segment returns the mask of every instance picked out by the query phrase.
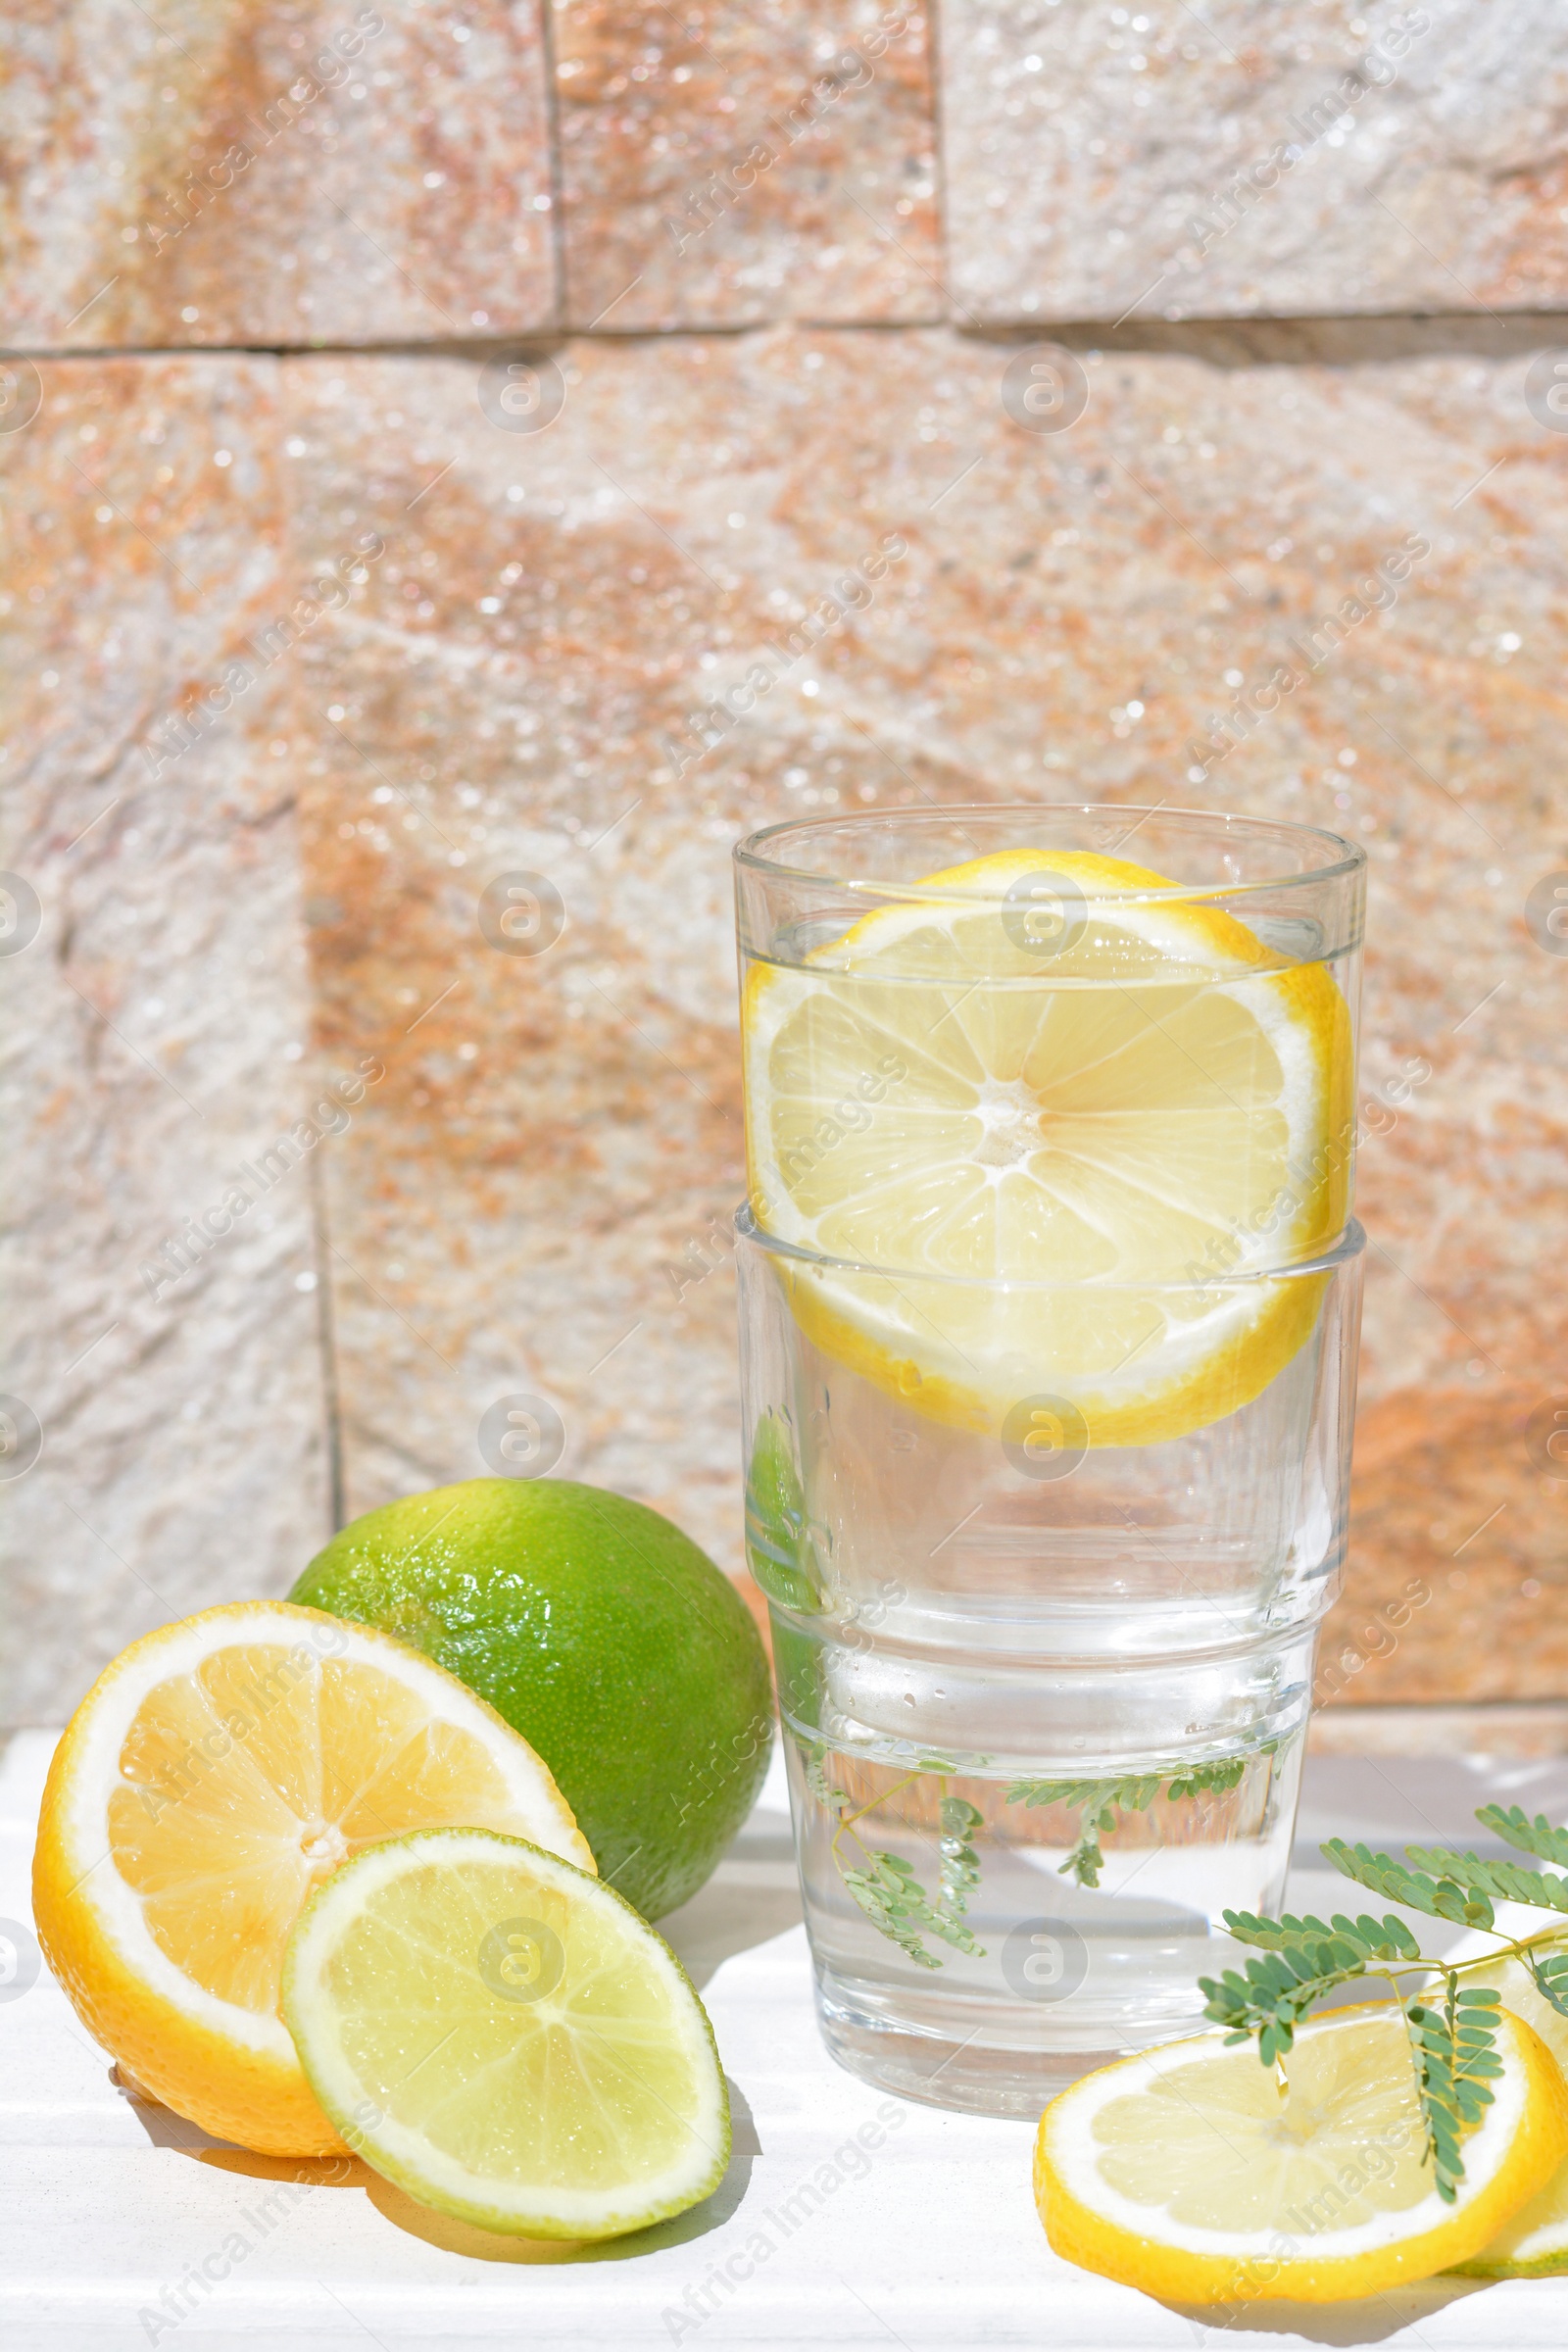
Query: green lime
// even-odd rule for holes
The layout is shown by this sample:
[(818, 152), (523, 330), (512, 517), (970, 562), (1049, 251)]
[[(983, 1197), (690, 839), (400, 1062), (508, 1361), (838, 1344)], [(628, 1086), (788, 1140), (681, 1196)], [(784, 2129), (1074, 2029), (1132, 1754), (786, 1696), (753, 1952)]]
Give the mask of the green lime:
[(773, 1717), (766, 1656), (746, 1603), (706, 1554), (666, 1518), (641, 1504), (590, 1486), (560, 1480), (480, 1479), (428, 1492), (380, 1507), (345, 1527), (306, 1568), (290, 1598), (392, 1633), (461, 1678), (528, 1740), (552, 1771), (593, 1851), (601, 1876), (649, 1919), (682, 1904), (709, 1877), (749, 1810), (765, 1770)]
[(757, 1429), (747, 1477), (745, 1521), (748, 1563), (755, 1581), (767, 1597), (802, 1612), (821, 1611), (823, 1602), (812, 1544), (807, 1527), (804, 1494), (787, 1427), (772, 1412), (763, 1412)]

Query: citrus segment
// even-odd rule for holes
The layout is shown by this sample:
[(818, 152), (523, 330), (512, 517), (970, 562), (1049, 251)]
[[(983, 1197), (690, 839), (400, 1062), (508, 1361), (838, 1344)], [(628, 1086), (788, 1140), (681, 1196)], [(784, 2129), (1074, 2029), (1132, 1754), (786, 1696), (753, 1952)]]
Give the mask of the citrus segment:
[[(942, 872), (912, 886), (941, 900), (878, 908), (796, 965), (754, 965), (744, 998), (751, 1201), (762, 1231), (842, 1266), (795, 1265), (784, 1274), (798, 1317), (825, 1349), (934, 1417), (993, 1432), (1018, 1396), (1049, 1390), (1081, 1409), (1092, 1445), (1149, 1443), (1201, 1426), (1254, 1396), (1300, 1346), (1315, 1320), (1322, 1280), (1274, 1276), (1332, 1246), (1347, 1217), (1351, 1076), (1350, 1022), (1344, 996), (1323, 963), (1292, 960), (1221, 908), (1162, 898), (1176, 886), (1137, 864), (1086, 854), (1013, 851)], [(1029, 891), (1051, 883), (1054, 929), (1042, 947)], [(956, 1284), (1061, 1285), (1057, 1292), (979, 1293)], [(896, 1284), (854, 1271), (896, 1268)]]
[(592, 1856), (547, 1769), (522, 1740), (451, 1676), (383, 1636), (285, 1603), (243, 1603), (210, 1610), (147, 1636), (109, 1667), (77, 1710), (56, 1752), (45, 1789), (34, 1866), (34, 1901), (40, 1943), (86, 2025), (152, 2095), (214, 2133), (273, 2154), (308, 2154), (337, 2145), (306, 2083), (277, 2009), (285, 1936), (315, 1884), (359, 1846), (437, 1822), (473, 1823), (525, 1834), (592, 1868)]
[(1391, 2006), (1371, 2005), (1331, 2013), (1298, 2028), (1284, 2091), (1251, 2043), (1230, 2046), (1218, 2032), (1100, 2069), (1058, 2096), (1043, 2115), (1034, 2161), (1036, 2199), (1053, 2248), (1086, 2268), (1161, 2297), (1198, 2303), (1278, 2297), (1326, 2302), (1363, 2295), (1465, 2262), (1547, 2180), (1568, 2153), (1568, 2090), (1550, 2053), (1523, 2022), (1503, 2011), (1495, 2048), (1503, 2063), (1492, 2105), (1464, 2142), (1465, 2175), (1451, 2205), (1441, 2198), (1429, 2164), (1404, 2021)]
[[(1567, 2158), (1535, 2196), (1511, 2216), (1497, 2234), (1469, 2260), (1452, 2266), (1468, 2275), (1489, 2278), (1551, 2276), (1568, 2272), (1568, 2162)], [(1487, 1973), (1505, 2003), (1535, 2031), (1564, 2072), (1568, 2075), (1568, 2019), (1544, 1998), (1528, 1969), (1518, 1960), (1510, 1958)]]
[(488, 2230), (548, 2238), (615, 2236), (684, 2210), (716, 2187), (729, 2158), (728, 2101), (708, 2020), (686, 1975), (666, 1945), (614, 1890), (527, 1843), (484, 1833), (450, 1830), (419, 1833), (365, 1851), (329, 1878), (305, 1910), (290, 1941), (282, 2004), (312, 2085), (348, 2145), (418, 2200)]

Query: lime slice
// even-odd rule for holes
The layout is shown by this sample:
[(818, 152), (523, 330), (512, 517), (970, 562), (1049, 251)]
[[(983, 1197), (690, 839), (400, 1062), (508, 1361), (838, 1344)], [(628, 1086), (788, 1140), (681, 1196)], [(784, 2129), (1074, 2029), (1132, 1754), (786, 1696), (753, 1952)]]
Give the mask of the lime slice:
[(484, 1831), (417, 1833), (366, 1849), (327, 1880), (299, 1918), (285, 1963), (282, 2011), (315, 2094), (348, 2145), (418, 2201), (487, 2230), (542, 2238), (614, 2237), (683, 2211), (710, 2193), (723, 2175), (731, 2146), (727, 2095), (708, 2019), (686, 1974), (662, 1938), (609, 1886), (531, 1844)]
[(1505, 2010), (1499, 2013), (1494, 2102), (1464, 2140), (1464, 2176), (1452, 2204), (1441, 2198), (1426, 2148), (1404, 2020), (1391, 2004), (1376, 2004), (1331, 2013), (1298, 2028), (1284, 2090), (1250, 2044), (1232, 2046), (1220, 2032), (1154, 2050), (1097, 2071), (1061, 2094), (1044, 2112), (1035, 2155), (1036, 2199), (1053, 2248), (1082, 2266), (1164, 2300), (1209, 2303), (1279, 2297), (1323, 2302), (1363, 2296), (1468, 2262), (1552, 2176), (1568, 2151), (1568, 2090), (1553, 2059), (1533, 2031)]
[[(932, 1418), (993, 1434), (1017, 1398), (1042, 1391), (1069, 1400), (1094, 1446), (1154, 1443), (1205, 1425), (1256, 1396), (1307, 1338), (1322, 1295), (1321, 1278), (1269, 1279), (1269, 1268), (1310, 1262), (1343, 1229), (1349, 1186), (1351, 1038), (1347, 1001), (1324, 964), (1292, 960), (1221, 908), (1169, 899), (1174, 884), (1138, 864), (1086, 854), (1011, 851), (927, 877), (934, 898), (875, 910), (798, 965), (754, 965), (743, 998), (751, 1202), (763, 1231), (849, 1270), (784, 1264), (796, 1318), (824, 1350)], [(1050, 883), (1055, 928), (1042, 944), (1031, 891)], [(979, 1290), (1002, 1282), (1058, 1289)]]

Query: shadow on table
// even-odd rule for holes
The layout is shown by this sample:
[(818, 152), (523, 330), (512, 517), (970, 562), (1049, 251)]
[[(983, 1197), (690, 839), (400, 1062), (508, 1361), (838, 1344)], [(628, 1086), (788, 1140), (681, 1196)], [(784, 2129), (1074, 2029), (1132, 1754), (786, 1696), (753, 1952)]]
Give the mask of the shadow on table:
[[(731, 2157), (722, 2180), (710, 2196), (682, 2215), (620, 2238), (599, 2241), (545, 2241), (493, 2233), (426, 2208), (359, 2160), (347, 2155), (309, 2158), (269, 2156), (220, 2141), (160, 2104), (116, 2067), (109, 2074), (154, 2146), (172, 2149), (213, 2169), (256, 2181), (301, 2190), (318, 2187), (360, 2188), (384, 2219), (407, 2233), (450, 2253), (483, 2261), (534, 2266), (626, 2260), (700, 2238), (729, 2220), (744, 2200), (760, 2144), (752, 2111), (741, 2089), (727, 2076), (732, 2127)], [(265, 2215), (270, 2209), (266, 2195), (255, 2201)]]
[(220, 2140), (159, 2102), (118, 2064), (109, 2068), (109, 2080), (154, 2146), (174, 2151), (217, 2169), (260, 2180), (292, 2183), (302, 2186), (362, 2186), (370, 2177), (367, 2168), (346, 2154), (317, 2158), (270, 2156)]
[(1432, 2318), (1455, 2302), (1486, 2289), (1495, 2282), (1482, 2279), (1437, 2278), (1351, 2302), (1324, 2305), (1282, 2300), (1265, 2300), (1200, 2306), (1165, 2301), (1164, 2307), (1196, 2329), (1196, 2344), (1246, 2343), (1272, 2335), (1336, 2347), (1376, 2345)]
[[(726, 2223), (744, 2201), (760, 2143), (754, 2117), (742, 2091), (728, 2079), (732, 2125), (732, 2154), (723, 2179), (709, 2199), (680, 2216), (618, 2239), (596, 2241), (543, 2241), (493, 2233), (424, 2207), (357, 2159), (344, 2155), (317, 2159), (273, 2158), (220, 2141), (158, 2103), (119, 2068), (110, 2075), (154, 2145), (174, 2150), (215, 2169), (262, 2181), (301, 2187), (359, 2187), (385, 2220), (408, 2234), (455, 2255), (495, 2263), (544, 2265), (628, 2260), (700, 2238)], [(721, 1871), (687, 1903), (658, 1924), (698, 1986), (706, 1984), (725, 1960), (786, 1933), (801, 1923), (802, 1909), (788, 1821), (749, 1823), (730, 1856), (750, 1866), (740, 1885)]]
[(669, 1942), (699, 1988), (707, 1984), (725, 1960), (768, 1941), (802, 1924), (803, 1912), (788, 1820), (765, 1818), (747, 1826), (726, 1861), (745, 1866), (745, 1877), (723, 1866), (687, 1903), (658, 1921), (659, 1933)]
[(724, 2178), (710, 2197), (687, 2212), (649, 2229), (611, 2240), (545, 2242), (491, 2233), (420, 2206), (395, 2186), (360, 2165), (355, 2168), (374, 2208), (395, 2227), (444, 2251), (484, 2261), (529, 2265), (616, 2261), (632, 2259), (700, 2238), (729, 2220), (745, 2198), (755, 2158), (761, 2152), (755, 2121), (742, 2091), (727, 2078), (731, 2107), (733, 2151)]

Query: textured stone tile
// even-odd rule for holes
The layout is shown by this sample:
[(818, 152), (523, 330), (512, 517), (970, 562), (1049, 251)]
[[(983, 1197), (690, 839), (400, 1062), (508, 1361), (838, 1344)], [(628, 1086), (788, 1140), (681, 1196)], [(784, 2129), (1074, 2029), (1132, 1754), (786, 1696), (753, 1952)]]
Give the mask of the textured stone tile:
[(0, 185), (0, 314), (14, 345), (302, 343), (443, 337), (533, 328), (556, 315), (542, 29), (536, 10), (506, 0), (476, 0), (453, 16), (394, 0), (382, 6), (175, 0), (152, 13), (96, 0), (19, 0), (0, 38), (10, 53), (9, 91), (0, 101), (10, 170)]
[(677, 7), (617, 5), (612, 0), (556, 0), (553, 15), (564, 181), (566, 274), (572, 322), (615, 327), (734, 324), (774, 318), (926, 320), (942, 316), (940, 220), (936, 193), (930, 50), (926, 18), (871, 0), (678, 0)]
[(943, 16), (944, 136), (953, 292), (962, 310), (986, 319), (1116, 318), (1136, 308), (1145, 316), (1551, 308), (1568, 298), (1568, 173), (1562, 146), (1568, 112), (1568, 20), (1547, 0), (1480, 9), (1452, 0), (1410, 9), (1339, 0), (1289, 0), (1262, 10), (1248, 0), (1221, 0), (1201, 11), (1160, 0), (1138, 12), (1086, 0), (953, 0)]
[[(384, 1053), (390, 1075), (328, 1164), (350, 1506), (480, 1467), (477, 1421), (505, 1394), (543, 1395), (566, 1425), (562, 1468), (644, 1494), (739, 1565), (730, 1273), (714, 1233), (740, 1189), (727, 849), (738, 832), (783, 814), (918, 799), (1163, 798), (1329, 824), (1367, 842), (1371, 862), (1361, 1200), (1374, 1235), (1363, 1375), (1367, 1436), (1347, 1624), (1424, 1576), (1435, 1592), (1355, 1695), (1456, 1693), (1555, 1672), (1534, 1628), (1562, 1618), (1549, 1556), (1564, 1489), (1532, 1465), (1519, 1424), (1565, 1366), (1563, 1302), (1540, 1271), (1560, 1250), (1564, 961), (1534, 943), (1523, 912), (1530, 888), (1568, 859), (1559, 765), (1567, 444), (1527, 412), (1524, 362), (1425, 358), (1359, 368), (1209, 367), (1182, 357), (1109, 357), (1085, 364), (1086, 410), (1067, 432), (1021, 431), (1000, 398), (1009, 349), (932, 330), (894, 338), (783, 329), (737, 337), (568, 347), (557, 421), (530, 435), (490, 426), (464, 362), (297, 362), (287, 369), (304, 550), (316, 558), (356, 504), (388, 541), (364, 598), (312, 637), (300, 660), (316, 740), (305, 831), (323, 1051)], [(484, 945), (475, 908), (482, 888), (518, 868), (550, 878), (565, 924), (547, 954), (515, 958)], [(762, 657), (782, 675), (741, 719), (715, 717), (716, 698)], [(891, 535), (908, 547), (865, 605), (847, 570)], [(1496, 1602), (1504, 1641), (1453, 1637), (1463, 1592)], [(786, 637), (839, 583), (846, 609), (798, 661)], [(1390, 598), (1376, 567), (1413, 539), (1430, 547)], [(1298, 682), (1260, 716), (1277, 668)]]
[[(1, 863), (35, 893), (36, 935), (0, 960), (7, 1181), (1, 1258), (5, 1331), (0, 1385), (42, 1424), (42, 1454), (0, 1488), (7, 1563), (1, 1722), (60, 1720), (101, 1665), (137, 1633), (199, 1605), (285, 1588), (327, 1525), (325, 1424), (308, 1163), (235, 1206), (247, 1179), (235, 1171), (276, 1145), (314, 1101), (293, 828), (297, 762), (287, 718), (288, 662), (262, 666), (222, 717), (185, 730), (187, 749), (172, 758), (168, 713), (234, 668), (248, 641), (295, 598), (280, 543), (273, 364), (262, 360), (51, 363), (34, 424), (0, 440), (10, 540), (0, 609), (7, 723)], [(192, 1249), (185, 1222), (211, 1213), (227, 1235)]]
[[(1409, 1385), (1365, 1409), (1357, 1431), (1353, 1576), (1324, 1634), (1318, 1687), (1323, 1699), (1429, 1702), (1458, 1694), (1484, 1701), (1559, 1698), (1568, 1675), (1568, 1576), (1564, 1566), (1568, 1486), (1539, 1469), (1540, 1447), (1530, 1447), (1530, 1420), (1542, 1403), (1542, 1388), (1530, 1380), (1469, 1398)], [(1561, 1223), (1560, 1185), (1556, 1198), (1540, 1203), (1546, 1232)]]

